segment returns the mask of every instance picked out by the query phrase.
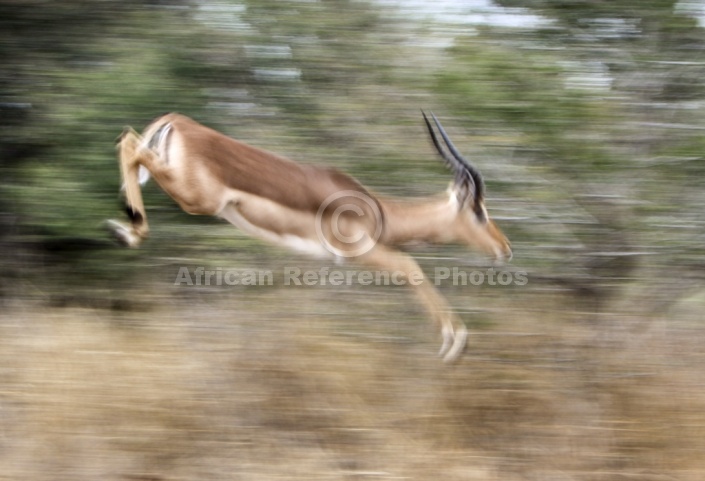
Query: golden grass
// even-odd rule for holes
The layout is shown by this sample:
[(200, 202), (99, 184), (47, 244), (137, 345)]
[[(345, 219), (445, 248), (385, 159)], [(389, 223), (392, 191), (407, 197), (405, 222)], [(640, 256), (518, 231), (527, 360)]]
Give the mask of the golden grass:
[(498, 295), (483, 298), (487, 325), (474, 332), (467, 353), (457, 365), (447, 366), (434, 357), (439, 341), (420, 315), (396, 319), (390, 309), (406, 300), (403, 290), (392, 291), (390, 300), (373, 305), (344, 306), (361, 293), (339, 293), (337, 300), (325, 298), (332, 291), (280, 289), (233, 295), (233, 299), (167, 300), (151, 311), (116, 314), (100, 309), (19, 307), (0, 316), (0, 479), (58, 480), (253, 480), (403, 479), (486, 480), (701, 480), (705, 474), (705, 380), (700, 342), (704, 330), (691, 322), (681, 329), (677, 320), (649, 319), (651, 328), (637, 334), (615, 329), (621, 321), (616, 315), (611, 324), (591, 325), (568, 320), (561, 305), (535, 298), (527, 309), (518, 310)]

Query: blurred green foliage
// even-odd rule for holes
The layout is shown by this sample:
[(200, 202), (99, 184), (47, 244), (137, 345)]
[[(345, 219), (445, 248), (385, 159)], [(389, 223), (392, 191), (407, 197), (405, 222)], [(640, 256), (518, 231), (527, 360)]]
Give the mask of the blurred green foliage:
[[(578, 247), (582, 257), (570, 259), (571, 275), (595, 265), (616, 265), (612, 276), (624, 277), (618, 253), (659, 252), (661, 261), (644, 261), (653, 268), (673, 262), (698, 263), (702, 252), (701, 192), (705, 63), (698, 60), (705, 48), (703, 30), (682, 2), (577, 1), (501, 0), (496, 3), (543, 16), (538, 28), (461, 24), (453, 26), (381, 3), (345, 0), (301, 1), (246, 0), (236, 1), (34, 1), (0, 4), (0, 225), (3, 247), (0, 261), (10, 265), (20, 252), (55, 252), (72, 269), (114, 279), (126, 274), (116, 267), (137, 256), (150, 265), (169, 252), (256, 252), (259, 246), (212, 220), (188, 218), (152, 186), (147, 189), (147, 208), (157, 237), (140, 253), (117, 253), (101, 229), (103, 220), (117, 215), (119, 179), (113, 144), (124, 124), (138, 128), (165, 111), (179, 111), (244, 140), (301, 160), (332, 164), (349, 171), (376, 190), (407, 195), (431, 193), (443, 189), (448, 177), (422, 135), (419, 109), (436, 109), (465, 151), (480, 161), (495, 199), (490, 205), (520, 248), (522, 262), (550, 271), (566, 264), (565, 249)], [(105, 249), (94, 263), (65, 255), (64, 241), (83, 254), (89, 248)]]

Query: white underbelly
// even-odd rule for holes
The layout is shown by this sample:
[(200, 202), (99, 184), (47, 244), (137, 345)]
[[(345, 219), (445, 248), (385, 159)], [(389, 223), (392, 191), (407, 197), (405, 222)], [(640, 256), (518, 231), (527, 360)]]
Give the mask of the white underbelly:
[[(320, 241), (317, 237), (312, 238), (308, 238), (292, 234), (281, 234), (254, 224), (247, 219), (232, 203), (228, 203), (221, 211), (218, 216), (224, 219), (237, 227), (244, 232), (256, 238), (312, 256), (322, 258), (333, 258), (334, 256)], [(262, 198), (261, 202), (272, 202)]]

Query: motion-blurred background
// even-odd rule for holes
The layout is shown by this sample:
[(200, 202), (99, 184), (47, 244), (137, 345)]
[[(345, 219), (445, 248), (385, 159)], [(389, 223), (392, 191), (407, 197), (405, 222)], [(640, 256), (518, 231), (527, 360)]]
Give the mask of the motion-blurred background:
[[(704, 261), (705, 8), (699, 0), (460, 0), (142, 1), (31, 0), (0, 3), (0, 479), (143, 480), (228, 479), (687, 480), (700, 481), (705, 474)], [(282, 270), (285, 266), (318, 269), (321, 264), (249, 238), (219, 220), (187, 216), (152, 183), (143, 190), (153, 234), (140, 250), (122, 250), (106, 235), (103, 220), (122, 215), (114, 141), (126, 124), (140, 129), (160, 113), (177, 111), (244, 141), (306, 162), (333, 165), (354, 175), (373, 190), (390, 195), (419, 196), (442, 192), (450, 178), (425, 135), (420, 109), (435, 111), (461, 150), (481, 168), (488, 186), (488, 210), (513, 242), (513, 268), (529, 272), (526, 286), (440, 286), (472, 331), (467, 352), (458, 364), (446, 367), (434, 355), (439, 339), (404, 288), (369, 286), (174, 286), (180, 267)], [(424, 269), (485, 266), (461, 248), (427, 246), (413, 250)]]

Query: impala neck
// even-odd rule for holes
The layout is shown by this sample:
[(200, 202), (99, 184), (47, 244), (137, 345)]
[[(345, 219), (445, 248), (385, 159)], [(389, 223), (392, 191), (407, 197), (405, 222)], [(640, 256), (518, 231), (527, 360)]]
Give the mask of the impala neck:
[(419, 242), (438, 243), (446, 243), (452, 241), (454, 233), (453, 224), (458, 214), (457, 207), (451, 203), (447, 195), (424, 199), (411, 200), (383, 198), (379, 200), (384, 211), (385, 219), (384, 240), (387, 245), (399, 245)]

